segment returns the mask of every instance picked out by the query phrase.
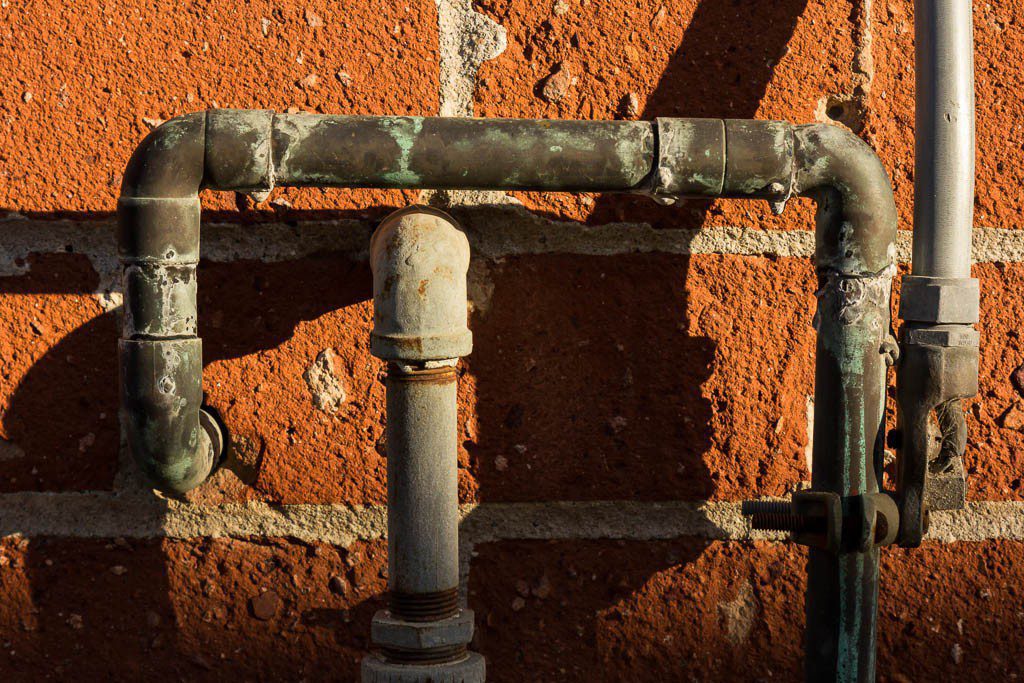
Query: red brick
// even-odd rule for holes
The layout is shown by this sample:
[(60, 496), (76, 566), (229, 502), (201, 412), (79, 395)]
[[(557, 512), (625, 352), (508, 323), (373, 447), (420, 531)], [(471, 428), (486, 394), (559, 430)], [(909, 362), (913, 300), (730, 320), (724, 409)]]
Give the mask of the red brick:
[[(470, 602), (478, 617), (477, 647), (488, 659), (489, 680), (500, 682), (541, 680), (658, 682), (668, 680), (800, 680), (802, 664), (804, 553), (795, 546), (776, 544), (707, 543), (694, 538), (650, 543), (598, 541), (503, 542), (478, 545), (470, 582)], [(1021, 610), (1021, 543), (999, 541), (982, 543), (930, 544), (915, 550), (885, 549), (881, 567), (878, 666), (879, 681), (956, 680), (972, 681), (1013, 680), (1024, 673), (1018, 657)], [(959, 644), (960, 663), (952, 653)]]
[(470, 582), (470, 605), (476, 611), (478, 626), (475, 646), (488, 658), (488, 679), (497, 683), (540, 680), (650, 682), (693, 680), (799, 680), (800, 673), (803, 576), (799, 550), (779, 545), (712, 544), (693, 538), (652, 543), (595, 541), (506, 542), (477, 546)]
[(621, 255), (612, 257), (547, 255), (505, 259), (490, 270), (495, 289), (486, 313), (474, 316), (475, 351), (467, 361), (476, 398), (476, 423), (466, 447), (472, 457), (480, 500), (617, 499), (727, 499), (760, 494), (782, 494), (805, 477), (806, 396), (811, 393), (813, 340), (813, 270), (802, 260), (728, 256)]
[(1020, 500), (1024, 494), (1020, 484), (1024, 467), (1024, 432), (1003, 420), (1004, 413), (1014, 406), (1024, 408), (1024, 398), (1011, 383), (1011, 374), (1024, 363), (1024, 342), (1021, 337), (1019, 320), (1024, 319), (1024, 303), (1019, 296), (1024, 283), (1024, 264), (987, 263), (974, 265), (974, 275), (981, 280), (982, 302), (979, 329), (981, 333), (979, 388), (978, 400), (973, 401), (968, 421), (969, 439), (965, 464), (968, 470), (969, 497), (981, 500)]
[[(41, 0), (30, 3), (11, 3), (0, 11), (0, 70), (5, 76), (0, 85), (0, 207), (32, 212), (112, 211), (124, 163), (150, 126), (143, 119), (159, 119), (212, 107), (297, 109), (337, 114), (436, 114), (438, 104), (437, 16), (434, 2), (425, 0), (397, 3), (377, 0), (342, 5), (321, 0), (288, 6), (263, 0), (241, 3), (219, 0), (187, 9), (169, 1), (104, 3), (97, 0), (76, 1), (73, 13), (64, 2)], [(398, 192), (297, 192), (289, 195), (296, 207), (364, 210), (367, 205), (393, 204), (400, 200)], [(234, 208), (229, 196), (211, 204), (223, 209)], [(301, 84), (311, 73), (318, 77), (314, 86)], [(350, 85), (335, 76), (340, 70), (350, 75)], [(268, 20), (266, 37), (262, 32), (262, 21)]]
[[(566, 14), (552, 13), (527, 0), (479, 0), (477, 6), (507, 29), (509, 46), (505, 53), (481, 67), (476, 99), (477, 115), (582, 119), (623, 118), (622, 99), (634, 93), (638, 105), (635, 118), (650, 119), (661, 116), (782, 119), (801, 123), (812, 122), (823, 97), (851, 92), (854, 51), (851, 16), (854, 3), (795, 0), (765, 4), (756, 3), (636, 0), (628, 3), (568, 0)], [(554, 216), (602, 223), (611, 220), (641, 220), (667, 227), (691, 227), (758, 223), (778, 227), (807, 227), (810, 214), (793, 210), (782, 220), (772, 217), (763, 203), (717, 202), (711, 206), (693, 201), (683, 210), (659, 209), (648, 200), (624, 197), (572, 197), (565, 194), (518, 195), (527, 206)], [(576, 80), (561, 102), (548, 103), (540, 95), (543, 81), (558, 63), (566, 64)]]
[[(1018, 190), (1024, 180), (1024, 134), (1017, 122), (1024, 114), (1024, 106), (1016, 94), (1024, 87), (1024, 76), (1016, 69), (1006, 69), (1005, 65), (1018, 63), (1024, 56), (1024, 40), (1018, 27), (1024, 20), (1024, 3), (1014, 2), (974, 4), (977, 131), (977, 166), (975, 218), (978, 225), (1005, 228), (1016, 228), (1024, 203)], [(870, 104), (870, 135), (893, 178), (903, 225), (909, 228), (912, 222), (914, 149), (913, 0), (888, 0), (875, 5), (874, 53), (875, 73)]]
[(117, 413), (116, 324), (113, 313), (104, 313), (93, 293), (100, 283), (91, 263), (83, 256), (68, 254), (29, 257), (27, 274), (0, 278), (0, 440), (0, 492), (31, 490), (57, 491), (111, 488), (116, 470), (119, 439)]
[[(1000, 681), (1017, 680), (1024, 675), (1024, 667), (1019, 656), (1021, 631), (1024, 621), (1022, 584), (1024, 580), (1024, 567), (1019, 559), (1024, 548), (1020, 542), (990, 541), (982, 543), (929, 544), (914, 550), (887, 549), (882, 556), (880, 590), (879, 665), (880, 680), (893, 682), (927, 680)], [(956, 661), (954, 651), (958, 647), (961, 661)]]
[[(385, 498), (385, 461), (374, 448), (383, 433), (384, 391), (380, 376), (384, 366), (369, 354), (369, 336), (372, 325), (371, 276), (366, 264), (354, 262), (344, 255), (323, 255), (279, 263), (252, 262), (204, 263), (200, 270), (200, 333), (204, 342), (204, 384), (210, 404), (222, 415), (235, 446), (236, 471), (253, 489), (242, 495), (287, 503), (347, 501), (353, 503), (382, 502)], [(348, 397), (337, 413), (328, 414), (315, 408), (304, 374), (325, 348), (335, 352), (335, 369)]]
[[(82, 680), (138, 680), (155, 677), (177, 680), (356, 680), (359, 661), (367, 649), (370, 618), (382, 604), (380, 597), (384, 589), (385, 549), (379, 544), (357, 544), (347, 549), (275, 539), (250, 540), (142, 541), (130, 540), (10, 539), (1, 546), (0, 587), (4, 597), (0, 602), (0, 668), (6, 680), (27, 681), (73, 677)], [(256, 616), (252, 601), (270, 590), (278, 597), (262, 599), (275, 608)], [(331, 576), (342, 577), (342, 595), (329, 590)]]

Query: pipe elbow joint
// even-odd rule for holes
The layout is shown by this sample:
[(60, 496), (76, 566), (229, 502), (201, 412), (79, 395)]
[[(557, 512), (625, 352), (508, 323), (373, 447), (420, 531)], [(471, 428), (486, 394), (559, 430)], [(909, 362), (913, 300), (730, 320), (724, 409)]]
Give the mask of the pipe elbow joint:
[(201, 339), (122, 339), (119, 345), (121, 368), (121, 391), (124, 428), (133, 457), (147, 478), (163, 493), (181, 494), (201, 484), (215, 469), (223, 449), (223, 436), (219, 426), (212, 416), (201, 408), (202, 400), (201, 376), (202, 358)]
[(794, 126), (794, 193), (812, 198), (818, 203), (816, 261), (820, 270), (825, 269), (848, 275), (873, 275), (893, 268), (895, 261), (895, 247), (897, 216), (894, 197), (889, 178), (881, 162), (871, 147), (848, 129), (828, 124)]
[(371, 352), (380, 359), (408, 363), (456, 359), (469, 354), (472, 349), (472, 336), (467, 324), (467, 292), (466, 279), (470, 258), (468, 239), (450, 215), (430, 207), (412, 206), (393, 213), (382, 222), (373, 235), (370, 248), (370, 262), (373, 273), (374, 327), (371, 336)]
[(122, 415), (128, 444), (139, 467), (161, 492), (178, 495), (199, 485), (214, 471), (223, 449), (223, 435), (215, 420), (202, 409), (202, 348), (197, 333), (197, 292), (196, 269), (199, 261), (200, 205), (198, 194), (202, 188), (256, 192), (270, 189), (274, 185), (271, 156), (273, 113), (264, 111), (213, 110), (179, 116), (154, 129), (138, 146), (126, 167), (118, 207), (118, 252), (121, 263), (124, 300), (120, 348)]

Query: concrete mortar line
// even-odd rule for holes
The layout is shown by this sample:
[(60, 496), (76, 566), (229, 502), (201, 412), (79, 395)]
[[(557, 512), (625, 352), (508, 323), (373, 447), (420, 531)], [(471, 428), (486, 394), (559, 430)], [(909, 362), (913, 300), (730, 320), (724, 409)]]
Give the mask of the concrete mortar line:
[[(454, 208), (465, 226), (476, 257), (490, 259), (521, 255), (558, 253), (585, 255), (610, 255), (642, 253), (754, 255), (809, 258), (814, 252), (814, 234), (805, 230), (784, 231), (728, 226), (699, 229), (655, 229), (645, 223), (618, 223), (590, 226), (571, 221), (552, 221), (539, 216), (516, 204), (488, 205), (479, 216), (464, 206)], [(276, 262), (299, 259), (316, 253), (339, 252), (364, 261), (374, 225), (369, 221), (347, 220), (326, 221), (278, 222), (255, 224), (203, 223), (203, 258), (217, 262), (255, 261)], [(0, 219), (0, 277), (26, 274), (30, 268), (27, 258), (32, 254), (80, 254), (87, 258), (101, 278), (97, 293), (117, 292), (119, 276), (113, 221), (34, 220)], [(1000, 228), (976, 228), (973, 239), (974, 262), (1024, 262), (1024, 230)], [(897, 260), (906, 263), (911, 259), (911, 233), (901, 230), (897, 243)]]
[[(496, 58), (507, 49), (507, 33), (503, 27), (490, 18), (474, 10), (472, 0), (435, 0), (438, 13), (440, 80), (439, 97), (439, 115), (470, 117), (474, 115), (475, 90), (479, 68), (483, 62)], [(504, 192), (450, 191), (426, 191), (421, 194), (421, 202), (449, 206), (462, 205), (498, 204), (510, 201)]]
[(502, 54), (507, 46), (506, 30), (487, 16), (474, 11), (472, 0), (436, 0), (438, 16), (440, 72), (439, 112), (443, 116), (473, 116), (477, 72), (481, 64)]
[[(386, 507), (381, 505), (306, 504), (274, 505), (258, 502), (207, 505), (173, 501), (150, 495), (102, 492), (56, 493), (23, 492), (0, 495), (0, 535), (48, 536), (82, 538), (129, 538), (282, 537), (347, 545), (357, 540), (371, 540), (386, 537)], [(778, 539), (781, 535), (750, 531), (737, 502), (645, 502), (623, 501), (467, 504), (461, 507), (460, 537), (470, 552), (477, 544), (503, 540), (554, 540), (615, 539), (644, 541), (696, 536), (713, 540), (732, 541)], [(929, 539), (942, 542), (997, 540), (1024, 541), (1024, 502), (971, 502), (965, 511), (933, 513)]]

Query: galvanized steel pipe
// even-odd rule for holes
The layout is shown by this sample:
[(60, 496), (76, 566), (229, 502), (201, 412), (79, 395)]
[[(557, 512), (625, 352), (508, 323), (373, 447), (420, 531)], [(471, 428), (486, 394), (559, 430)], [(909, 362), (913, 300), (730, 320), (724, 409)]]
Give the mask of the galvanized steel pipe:
[(374, 283), (374, 327), (371, 337), (371, 352), (388, 363), (387, 406), (389, 609), (375, 615), (372, 625), (373, 640), (382, 650), (363, 659), (362, 676), (363, 683), (451, 681), (481, 683), (486, 679), (484, 658), (466, 650), (474, 629), (472, 611), (459, 608), (458, 493), (457, 458), (457, 361), (472, 350), (472, 337), (467, 325), (467, 274), (470, 257), (469, 241), (448, 214), (425, 207), (411, 207), (391, 214), (376, 230), (371, 241), (370, 260)]
[(942, 278), (969, 278), (970, 274), (975, 172), (975, 107), (972, 3), (968, 0), (917, 0), (914, 4), (915, 15), (915, 188), (913, 256), (912, 271), (914, 275)]
[(967, 425), (961, 402), (977, 394), (979, 336), (973, 325), (979, 320), (980, 294), (978, 281), (970, 276), (975, 172), (975, 120), (972, 3), (962, 0), (924, 0), (915, 2), (916, 86), (915, 188), (912, 273), (902, 278), (900, 317), (905, 321), (901, 329), (901, 360), (897, 372), (897, 398), (900, 435), (897, 480), (900, 502), (899, 544), (912, 547), (920, 544), (927, 530), (929, 510), (963, 509), (966, 496), (965, 470), (962, 459), (967, 444)]

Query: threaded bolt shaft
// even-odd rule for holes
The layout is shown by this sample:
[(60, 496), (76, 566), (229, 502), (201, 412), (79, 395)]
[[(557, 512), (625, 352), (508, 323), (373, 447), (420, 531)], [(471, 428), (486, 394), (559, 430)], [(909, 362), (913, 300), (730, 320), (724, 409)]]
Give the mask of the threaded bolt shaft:
[(815, 526), (814, 521), (805, 515), (794, 513), (790, 504), (786, 502), (762, 501), (744, 501), (741, 510), (743, 515), (751, 518), (752, 528), (756, 530), (766, 530), (796, 532), (813, 531)]

